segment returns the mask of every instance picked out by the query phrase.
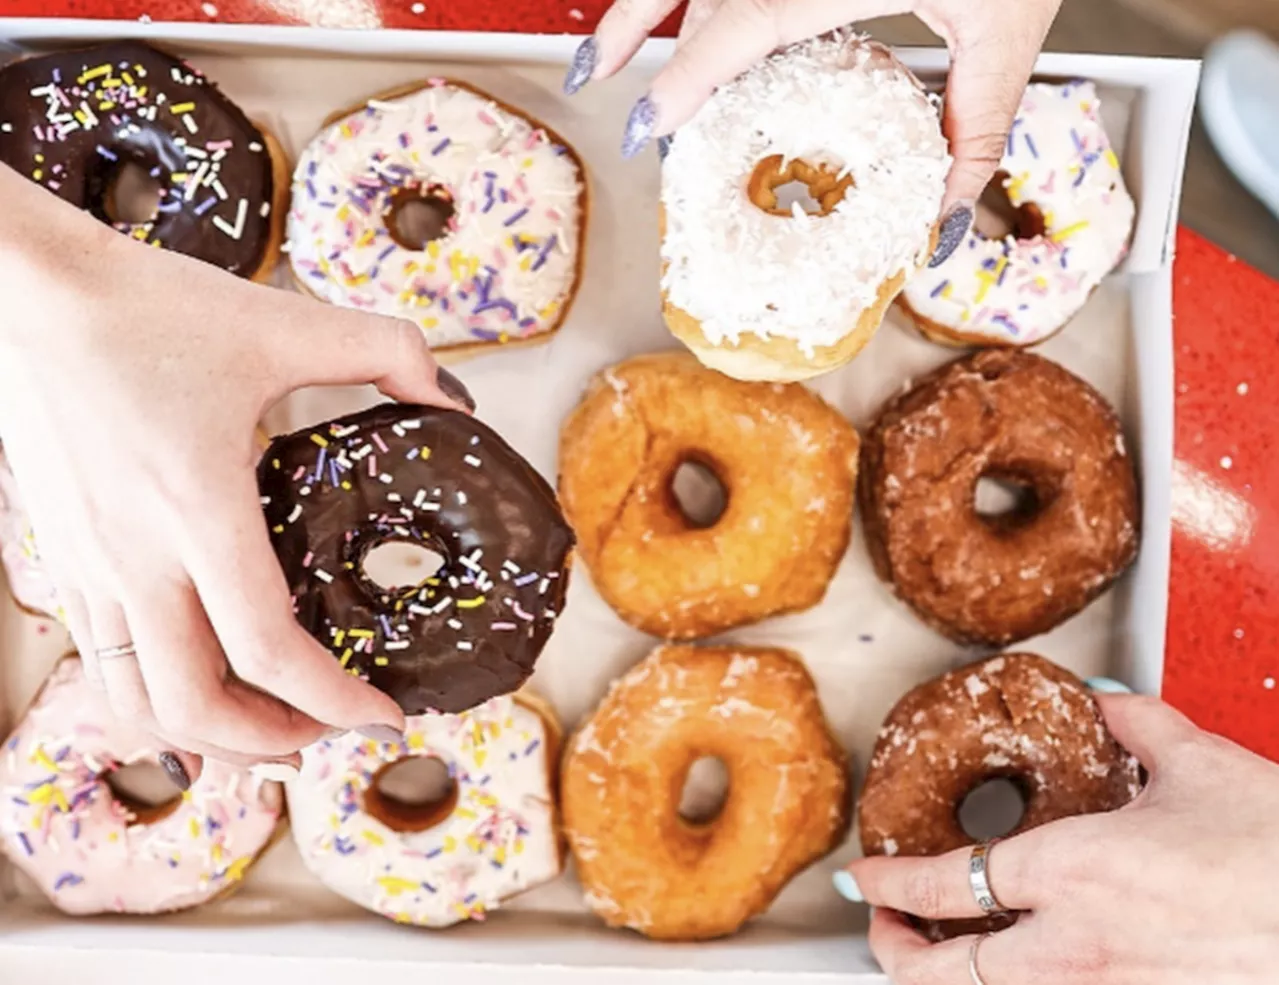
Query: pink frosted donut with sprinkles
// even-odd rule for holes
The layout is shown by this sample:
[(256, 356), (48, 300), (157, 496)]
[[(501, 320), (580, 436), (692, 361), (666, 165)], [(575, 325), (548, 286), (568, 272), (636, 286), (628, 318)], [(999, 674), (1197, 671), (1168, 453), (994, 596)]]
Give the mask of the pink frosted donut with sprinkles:
[(53, 583), (41, 561), (27, 515), (20, 496), (15, 477), (10, 469), (2, 447), (0, 445), (0, 556), (11, 595), (20, 609), (29, 614), (41, 617), (57, 616), (59, 605)]
[(1093, 83), (1078, 80), (1062, 84), (1038, 83), (1028, 86), (1010, 132), (997, 176), (1017, 213), (1016, 228), (1002, 239), (989, 238), (975, 227), (947, 260), (912, 277), (898, 300), (927, 338), (950, 345), (1016, 347), (1035, 345), (1055, 334), (1082, 308), (1095, 288), (1126, 254), (1136, 211), (1101, 119), (1099, 98)]
[(545, 341), (562, 325), (579, 283), (588, 197), (582, 163), (573, 148), (547, 127), (480, 90), (456, 81), (432, 78), (425, 85), (384, 93), (332, 118), (298, 158), (287, 225), (288, 250), (295, 278), (308, 293), (334, 304), (407, 319), (420, 326), (433, 350), (458, 357), (496, 346)]
[(101, 693), (88, 684), (77, 656), (61, 660), (15, 731), (0, 746), (0, 849), (64, 912), (77, 915), (105, 913), (157, 914), (198, 906), (233, 889), (272, 841), (282, 815), (283, 793), (279, 784), (260, 781), (243, 771), (208, 759), (188, 791), (158, 805), (127, 804), (118, 799), (106, 780), (116, 770), (138, 763), (155, 763), (163, 748), (145, 732), (115, 718)]
[[(433, 714), (409, 717), (403, 742), (374, 741), (351, 732), (304, 749), (301, 775), (287, 786), (293, 836), (306, 867), (330, 889), (363, 907), (399, 923), (438, 928), (482, 918), (508, 898), (556, 877), (562, 869), (562, 847), (551, 784), (561, 734), (551, 711), (536, 698), (524, 694), (496, 698), (459, 715)], [(415, 756), (442, 761), (450, 781), (444, 796), (427, 803), (395, 799), (388, 771)]]

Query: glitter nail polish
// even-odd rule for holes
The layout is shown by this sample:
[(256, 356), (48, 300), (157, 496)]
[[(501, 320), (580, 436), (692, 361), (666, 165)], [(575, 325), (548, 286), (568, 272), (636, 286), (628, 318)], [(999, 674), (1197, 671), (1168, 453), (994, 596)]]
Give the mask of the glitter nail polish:
[(645, 94), (633, 106), (627, 121), (622, 143), (622, 157), (627, 158), (634, 157), (648, 142), (655, 126), (657, 118), (657, 106), (649, 96)]
[(942, 222), (935, 251), (928, 264), (929, 267), (936, 267), (943, 263), (957, 248), (963, 240), (969, 229), (974, 216), (973, 203), (957, 203)]
[(596, 66), (598, 58), (598, 47), (594, 37), (588, 37), (579, 46), (575, 53), (563, 83), (563, 92), (567, 95), (572, 95), (579, 91), (589, 80)]

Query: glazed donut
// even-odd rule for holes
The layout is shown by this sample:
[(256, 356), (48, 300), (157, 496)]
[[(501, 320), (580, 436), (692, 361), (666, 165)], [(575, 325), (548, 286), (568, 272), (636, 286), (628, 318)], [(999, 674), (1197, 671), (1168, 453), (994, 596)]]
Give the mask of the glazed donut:
[[(871, 757), (858, 806), (858, 821), (863, 855), (932, 856), (975, 844), (960, 824), (957, 812), (967, 795), (990, 780), (1012, 780), (1024, 800), (1024, 813), (1010, 836), (1063, 817), (1114, 810), (1130, 802), (1140, 791), (1139, 765), (1111, 736), (1087, 687), (1072, 674), (1041, 657), (1022, 653), (993, 657), (953, 670), (911, 690), (894, 705), (881, 729)], [(933, 940), (999, 929), (1012, 922), (1012, 915), (984, 919), (925, 923), (924, 930)]]
[(974, 227), (948, 259), (913, 276), (897, 300), (929, 339), (953, 345), (1022, 347), (1037, 344), (1055, 333), (1082, 308), (1097, 285), (1124, 258), (1136, 211), (1101, 120), (1100, 103), (1092, 82), (1075, 81), (1064, 84), (1036, 83), (1027, 88), (1012, 127), (997, 176), (1018, 214), (1017, 229), (1002, 239), (990, 239)]
[[(858, 433), (829, 405), (800, 385), (743, 383), (704, 368), (685, 352), (669, 352), (632, 358), (599, 374), (562, 428), (558, 483), (565, 512), (577, 535), (579, 550), (599, 592), (623, 619), (650, 634), (672, 639), (697, 639), (783, 612), (805, 609), (819, 603), (844, 553), (850, 534), (858, 451)], [(712, 470), (726, 491), (726, 509), (711, 527), (699, 527), (684, 516), (671, 489), (677, 467), (692, 460)]]
[(17, 606), (28, 614), (40, 617), (55, 617), (60, 608), (52, 582), (43, 565), (17, 485), (4, 453), (0, 445), (0, 555), (10, 592)]
[[(691, 122), (680, 128), (662, 165), (662, 289), (667, 327), (708, 366), (740, 379), (798, 380), (826, 372), (850, 361), (869, 340), (905, 279), (931, 256), (950, 157), (940, 127), (936, 102), (888, 49), (853, 35), (840, 34), (806, 41), (776, 53), (714, 93)], [(807, 185), (819, 208), (807, 215), (798, 201), (789, 210), (778, 207), (777, 188), (795, 179)]]
[[(330, 889), (365, 908), (401, 923), (438, 928), (483, 917), (506, 899), (558, 876), (563, 864), (552, 789), (560, 730), (547, 706), (524, 694), (496, 698), (460, 715), (425, 715), (408, 718), (404, 742), (378, 742), (351, 732), (304, 749), (301, 775), (287, 787), (293, 836), (307, 868)], [(436, 758), (445, 764), (452, 782), (451, 793), (438, 805), (410, 806), (384, 795), (378, 782), (393, 765), (412, 757)]]
[[(762, 913), (791, 878), (840, 843), (851, 820), (846, 760), (824, 717), (813, 682), (796, 654), (778, 648), (661, 646), (612, 685), (606, 697), (571, 740), (562, 766), (561, 803), (567, 837), (588, 906), (610, 926), (626, 927), (658, 940), (698, 940), (730, 935), (755, 914)], [(704, 756), (718, 757), (728, 769), (729, 789), (719, 815), (705, 822), (687, 822), (678, 812), (683, 785), (693, 762)]]
[(61, 660), (26, 714), (0, 748), (0, 849), (65, 913), (80, 915), (107, 913), (153, 914), (195, 907), (231, 890), (273, 841), (283, 810), (283, 791), (278, 784), (259, 781), (246, 772), (208, 759), (188, 791), (157, 807), (124, 804), (115, 798), (105, 778), (119, 768), (141, 762), (155, 762), (164, 748), (145, 732), (115, 717), (102, 693), (88, 684), (78, 656)]
[[(864, 440), (859, 496), (867, 543), (877, 573), (929, 626), (958, 643), (1002, 646), (1047, 631), (1083, 609), (1127, 568), (1137, 553), (1139, 513), (1135, 474), (1115, 413), (1093, 388), (1058, 365), (1023, 351), (986, 350), (944, 366), (886, 404)], [(981, 478), (1007, 480), (1024, 486), (1024, 502), (1008, 513), (985, 517), (976, 512), (975, 491)]]
[[(350, 671), (394, 698), (409, 716), (431, 711), (460, 712), (519, 687), (530, 675), (564, 602), (573, 536), (558, 508), (554, 492), (524, 459), (487, 426), (462, 412), (417, 406), (387, 404), (274, 439), (258, 466), (258, 480), (272, 543), (290, 584), (298, 621)], [(442, 556), (443, 564), (433, 577), (404, 588), (382, 588), (364, 573), (368, 552), (390, 541), (417, 544)]]
[[(288, 171), (283, 152), (270, 133), (252, 122), (210, 81), (187, 64), (140, 42), (122, 40), (80, 50), (23, 58), (0, 69), (0, 160), (60, 197), (137, 240), (184, 254), (247, 278), (266, 279), (279, 257), (288, 190)], [(155, 217), (137, 224), (119, 220), (114, 201), (115, 182), (128, 162), (147, 170), (160, 187), (160, 198)]]
[[(425, 84), (385, 92), (333, 117), (302, 153), (295, 171), (288, 230), (292, 271), (304, 290), (331, 303), (404, 318), (420, 326), (436, 355), (459, 356), (514, 343), (547, 341), (565, 319), (580, 279), (588, 199), (583, 165), (573, 148), (546, 126), (481, 91), (460, 82), (433, 79)], [(414, 201), (427, 203), (439, 219), (438, 236), (423, 243), (407, 240), (395, 219), (402, 206)]]

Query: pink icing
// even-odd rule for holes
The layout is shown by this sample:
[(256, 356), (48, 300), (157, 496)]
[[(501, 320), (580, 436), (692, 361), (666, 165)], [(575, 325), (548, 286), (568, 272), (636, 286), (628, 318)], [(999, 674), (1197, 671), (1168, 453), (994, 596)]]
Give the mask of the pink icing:
[(271, 840), (282, 813), (283, 792), (279, 784), (259, 782), (244, 771), (206, 759), (202, 773), (171, 813), (151, 824), (137, 824), (132, 813), (115, 800), (101, 775), (117, 767), (141, 761), (154, 762), (163, 748), (148, 733), (114, 718), (104, 697), (87, 683), (79, 659), (69, 657), (58, 664), (38, 698), (0, 750), (0, 849), (64, 911), (72, 914), (165, 912), (200, 905), (235, 884)]

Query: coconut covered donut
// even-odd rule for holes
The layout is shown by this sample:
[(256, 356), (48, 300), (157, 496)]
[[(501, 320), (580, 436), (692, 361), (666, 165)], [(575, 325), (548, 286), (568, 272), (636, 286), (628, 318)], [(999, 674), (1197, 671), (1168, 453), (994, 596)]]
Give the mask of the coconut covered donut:
[[(605, 698), (570, 741), (562, 769), (561, 798), (566, 833), (588, 906), (611, 926), (627, 927), (657, 940), (700, 940), (732, 934), (753, 916), (765, 910), (791, 877), (838, 845), (849, 825), (850, 808), (845, 756), (824, 718), (814, 684), (797, 655), (782, 649), (696, 646), (661, 646), (614, 683)], [(694, 761), (707, 756), (720, 758), (728, 772), (728, 792), (718, 815), (702, 822), (687, 821), (679, 812), (682, 789)]]
[(113, 771), (137, 763), (155, 763), (164, 749), (152, 736), (114, 716), (103, 693), (90, 685), (77, 656), (60, 661), (30, 708), (0, 748), (0, 849), (63, 911), (71, 914), (124, 913), (147, 914), (175, 911), (203, 904), (233, 889), (273, 840), (283, 813), (284, 795), (279, 784), (260, 781), (245, 771), (208, 759), (190, 789), (160, 806), (130, 805), (117, 799), (107, 781)]
[(1029, 346), (1046, 340), (1080, 310), (1100, 281), (1124, 258), (1136, 211), (1101, 119), (1099, 98), (1092, 82), (1074, 81), (1063, 84), (1037, 83), (1027, 88), (1010, 132), (997, 176), (1017, 212), (1017, 229), (1000, 239), (988, 238), (975, 226), (946, 261), (912, 276), (898, 300), (927, 338), (948, 344), (986, 346)]
[[(646, 632), (672, 639), (697, 639), (783, 612), (803, 610), (820, 602), (844, 553), (850, 536), (858, 451), (858, 433), (832, 407), (801, 385), (740, 382), (701, 366), (684, 351), (634, 357), (597, 375), (561, 431), (559, 472), (560, 499), (596, 588), (622, 618)], [(701, 464), (717, 476), (727, 496), (724, 510), (710, 526), (686, 518), (672, 490), (676, 472), (687, 461)]]
[[(677, 131), (662, 167), (662, 289), (666, 324), (706, 365), (741, 379), (798, 380), (826, 372), (851, 360), (871, 337), (905, 280), (931, 256), (950, 157), (940, 127), (936, 102), (887, 48), (841, 33), (804, 42), (773, 55), (714, 93), (692, 121)], [(792, 180), (805, 183), (817, 207), (808, 213), (799, 203), (780, 208), (777, 190)]]
[[(990, 780), (1011, 780), (1024, 801), (1024, 812), (1012, 835), (1066, 816), (1114, 810), (1130, 802), (1140, 790), (1139, 764), (1111, 736), (1087, 687), (1072, 674), (1037, 655), (1022, 653), (994, 657), (953, 670), (911, 690), (892, 708), (878, 735), (858, 805), (859, 828), (864, 855), (939, 855), (975, 843), (959, 822), (958, 811), (967, 795)], [(925, 931), (934, 939), (1000, 929), (1014, 920), (1006, 914), (985, 919), (925, 923)]]
[[(561, 870), (561, 848), (552, 789), (560, 732), (550, 708), (528, 694), (495, 698), (461, 715), (430, 714), (408, 718), (403, 742), (374, 741), (354, 732), (321, 741), (304, 750), (302, 774), (287, 788), (293, 835), (305, 865), (328, 887), (355, 903), (398, 922), (438, 928), (483, 917), (509, 897), (555, 877)], [(409, 804), (388, 795), (379, 783), (393, 766), (415, 756), (443, 761), (451, 781), (449, 794), (439, 803)]]
[[(295, 171), (288, 225), (291, 264), (297, 281), (308, 292), (331, 303), (403, 318), (418, 324), (437, 355), (460, 356), (497, 346), (548, 340), (563, 322), (579, 283), (588, 198), (583, 166), (575, 151), (558, 134), (488, 94), (460, 82), (434, 78), (423, 85), (383, 93), (331, 118), (321, 133), (304, 149)], [(407, 239), (396, 216), (409, 204), (434, 212), (437, 228), (423, 230), (425, 242)]]

